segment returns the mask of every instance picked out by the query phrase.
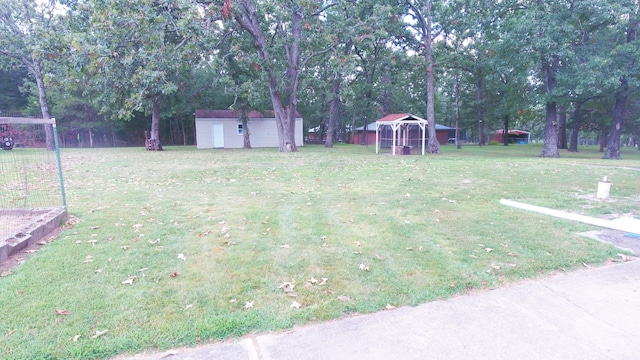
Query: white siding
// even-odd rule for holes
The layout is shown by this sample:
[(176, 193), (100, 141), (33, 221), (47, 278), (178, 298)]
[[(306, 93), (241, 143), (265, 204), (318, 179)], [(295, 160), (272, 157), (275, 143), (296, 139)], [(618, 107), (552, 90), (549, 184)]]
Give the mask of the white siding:
[[(244, 144), (243, 135), (238, 135), (237, 131), (237, 127), (239, 123), (237, 119), (209, 118), (196, 118), (196, 136), (198, 148), (212, 148), (212, 123), (222, 123), (224, 128), (224, 148), (242, 148)], [(278, 147), (278, 139), (276, 122), (274, 118), (254, 118), (249, 120), (248, 125), (252, 147)], [(303, 119), (296, 119), (295, 136), (296, 146), (303, 146)]]

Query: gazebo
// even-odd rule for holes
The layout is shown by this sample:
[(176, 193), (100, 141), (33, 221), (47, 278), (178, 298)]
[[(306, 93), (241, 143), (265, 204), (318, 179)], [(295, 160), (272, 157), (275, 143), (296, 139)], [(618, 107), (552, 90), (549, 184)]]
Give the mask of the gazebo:
[(415, 133), (415, 131), (410, 131), (417, 126), (419, 130), (421, 150), (421, 154), (424, 155), (425, 151), (427, 128), (428, 121), (412, 114), (406, 113), (403, 114), (390, 114), (376, 121), (376, 153), (379, 153), (380, 143), (380, 129), (386, 126), (390, 126), (392, 131), (392, 145), (391, 143), (392, 154), (395, 155), (397, 150), (402, 150), (401, 154), (407, 155), (412, 153), (414, 146), (411, 145), (410, 138), (410, 134)]

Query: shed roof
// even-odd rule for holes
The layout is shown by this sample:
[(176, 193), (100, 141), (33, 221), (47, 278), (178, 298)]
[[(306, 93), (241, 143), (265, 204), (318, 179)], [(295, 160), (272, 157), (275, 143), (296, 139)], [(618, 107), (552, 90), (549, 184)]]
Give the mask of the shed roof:
[[(195, 110), (195, 118), (209, 118), (230, 119), (239, 118), (241, 113), (240, 111), (227, 109), (221, 109), (217, 110)], [(257, 111), (253, 110), (248, 113), (248, 119), (265, 118), (275, 118), (274, 110), (266, 110), (262, 112)], [(296, 118), (302, 118), (302, 117), (296, 110)]]

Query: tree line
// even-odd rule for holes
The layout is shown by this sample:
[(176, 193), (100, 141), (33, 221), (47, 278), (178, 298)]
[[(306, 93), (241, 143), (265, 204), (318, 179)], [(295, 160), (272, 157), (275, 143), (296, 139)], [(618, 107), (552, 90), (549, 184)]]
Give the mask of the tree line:
[(62, 128), (79, 133), (101, 133), (105, 143), (127, 142), (134, 128), (148, 129), (150, 140), (182, 144), (193, 142), (193, 113), (196, 108), (230, 108), (238, 111), (249, 148), (250, 123), (244, 115), (251, 110), (273, 109), (277, 117), (279, 151), (296, 151), (294, 137), (295, 113), (303, 114), (307, 127), (319, 126), (328, 147), (345, 138), (347, 131), (394, 112), (424, 114), (429, 123), (428, 152), (442, 151), (435, 136), (435, 122), (468, 129), (480, 145), (488, 144), (492, 130), (518, 127), (539, 132), (544, 142), (540, 157), (559, 157), (559, 149), (578, 151), (579, 134), (597, 134), (606, 159), (620, 159), (620, 147), (640, 135), (640, 83), (638, 26), (640, 6), (636, 0), (280, 0), (0, 0), (0, 110), (38, 111), (44, 117), (55, 115)]

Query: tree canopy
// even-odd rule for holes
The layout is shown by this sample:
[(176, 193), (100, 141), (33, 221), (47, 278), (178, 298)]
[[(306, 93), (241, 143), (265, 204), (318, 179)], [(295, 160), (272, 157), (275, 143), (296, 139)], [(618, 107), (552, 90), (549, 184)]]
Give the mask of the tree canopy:
[[(577, 151), (578, 136), (599, 138), (606, 159), (619, 159), (621, 146), (640, 136), (639, 74), (638, 3), (633, 0), (528, 0), (482, 1), (346, 0), (137, 0), (131, 1), (107, 0), (0, 0), (0, 106), (0, 110), (26, 110), (29, 98), (37, 98), (44, 117), (49, 115), (50, 102), (59, 122), (70, 131), (100, 131), (114, 139), (105, 143), (113, 144), (131, 124), (140, 124), (156, 142), (188, 144), (193, 141), (193, 111), (197, 108), (231, 108), (241, 111), (273, 109), (278, 120), (279, 151), (296, 151), (294, 133), (296, 113), (302, 113), (307, 128), (319, 126), (329, 148), (334, 141), (354, 139), (350, 131), (390, 113), (415, 113), (429, 120), (429, 152), (443, 151), (435, 136), (435, 123), (454, 126), (467, 131), (467, 140), (485, 146), (496, 129), (522, 128), (544, 143), (540, 157), (559, 157), (561, 148)], [(244, 123), (247, 148), (250, 123)]]

